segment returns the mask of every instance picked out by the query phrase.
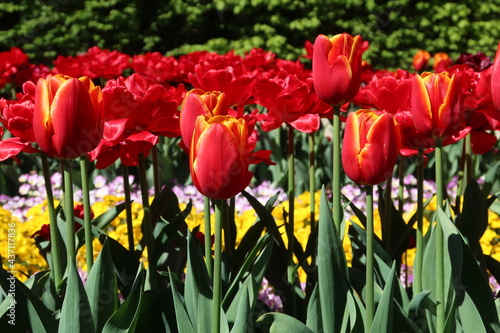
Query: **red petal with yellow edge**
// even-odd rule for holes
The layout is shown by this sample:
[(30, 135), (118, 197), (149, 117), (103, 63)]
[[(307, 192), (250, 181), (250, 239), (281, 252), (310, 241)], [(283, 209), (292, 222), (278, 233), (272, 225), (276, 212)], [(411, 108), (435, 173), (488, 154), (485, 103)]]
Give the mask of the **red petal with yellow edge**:
[(411, 107), (411, 111), (414, 125), (416, 129), (424, 135), (431, 135), (433, 128), (432, 111), (431, 106), (431, 102), (427, 88), (422, 78), (417, 73), (413, 80), (412, 86)]
[(102, 137), (102, 133), (96, 127), (98, 115), (85, 85), (77, 79), (72, 78), (59, 87), (52, 104), (51, 113), (51, 117), (54, 129), (53, 144), (58, 157), (66, 159), (70, 159), (78, 157), (96, 147)]
[(33, 129), (36, 140), (42, 151), (53, 157), (56, 153), (52, 143), (52, 138), (54, 131), (50, 116), (50, 102), (51, 98), (50, 95), (49, 82), (42, 78), (37, 82), (34, 100), (33, 125)]
[(200, 192), (210, 198), (215, 199), (226, 199), (232, 197), (243, 190), (250, 182), (252, 175), (248, 170), (248, 159), (243, 161), (240, 151), (240, 142), (235, 142), (233, 133), (222, 123), (212, 123), (200, 134), (195, 129), (193, 145), (196, 141), (196, 147), (192, 147), (190, 157), (191, 174), (195, 185)]

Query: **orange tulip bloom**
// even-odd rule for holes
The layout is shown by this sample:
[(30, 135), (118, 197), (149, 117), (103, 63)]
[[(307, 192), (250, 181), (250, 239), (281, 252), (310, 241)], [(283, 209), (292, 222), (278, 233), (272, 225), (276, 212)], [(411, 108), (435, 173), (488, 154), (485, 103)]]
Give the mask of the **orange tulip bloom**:
[(435, 72), (441, 72), (447, 70), (452, 65), (452, 61), (448, 54), (443, 52), (439, 52), (434, 55), (434, 61), (433, 68)]
[(413, 59), (413, 66), (416, 72), (417, 71), (421, 71), (427, 68), (430, 57), (430, 53), (426, 51), (422, 50), (418, 50)]
[(190, 169), (193, 182), (197, 189), (204, 195), (212, 199), (229, 199), (248, 187), (253, 174), (248, 170), (250, 162), (250, 151), (248, 125), (246, 120), (242, 118), (238, 119), (231, 116), (219, 116), (209, 117), (201, 115), (196, 118), (190, 150)]
[(100, 87), (95, 85), (88, 77), (82, 77), (78, 79), (61, 75), (49, 76), (44, 79), (42, 77), (37, 83), (34, 102), (33, 127), (36, 140), (41, 150), (50, 156), (62, 159), (74, 159), (94, 149), (99, 143), (102, 137), (103, 129), (103, 111), (101, 106), (102, 96)]
[(362, 38), (358, 35), (354, 37), (348, 34), (344, 33), (333, 36), (331, 39), (324, 35), (320, 35), (315, 39), (312, 66), (314, 85), (317, 94), (322, 100), (331, 105), (342, 105), (354, 98), (358, 91), (361, 83), (362, 61), (362, 55), (365, 49)]
[(384, 182), (391, 175), (401, 148), (401, 140), (399, 128), (392, 115), (387, 113), (380, 114), (374, 111), (368, 110), (360, 110), (356, 112), (350, 113), (347, 119), (342, 150), (342, 162), (345, 173), (350, 179), (359, 184), (366, 185), (375, 185)]
[(425, 73), (421, 76), (417, 74), (414, 78), (412, 86), (411, 109), (414, 124), (417, 131), (422, 135), (433, 139), (442, 141), (449, 137), (458, 135), (460, 131), (464, 129), (465, 125), (465, 113), (462, 107), (460, 83), (456, 76), (449, 77), (445, 71), (441, 73)]

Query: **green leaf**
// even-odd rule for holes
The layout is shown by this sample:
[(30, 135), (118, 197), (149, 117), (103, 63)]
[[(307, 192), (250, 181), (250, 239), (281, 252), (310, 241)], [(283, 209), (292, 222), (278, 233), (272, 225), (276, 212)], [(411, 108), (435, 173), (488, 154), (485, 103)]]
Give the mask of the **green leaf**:
[(127, 297), (134, 283), (140, 264), (138, 260), (134, 255), (115, 240), (110, 237), (102, 235), (99, 239), (102, 244), (106, 241), (108, 241), (113, 265), (117, 279), (118, 284), (118, 288), (123, 296), (123, 297)]
[[(235, 317), (234, 324), (231, 330), (232, 333), (247, 332), (253, 331), (253, 325), (251, 325), (252, 321), (248, 319), (251, 319), (252, 311), (251, 313), (252, 305), (250, 299), (250, 293), (248, 288), (245, 283), (242, 287), (242, 297), (239, 297), (239, 303), (237, 308), (237, 312)], [(230, 320), (227, 321), (231, 322)]]
[(313, 333), (313, 331), (297, 319), (294, 318), (285, 314), (272, 312), (264, 315), (260, 317), (257, 321), (266, 327), (270, 333), (281, 333), (285, 332), (302, 333)]
[(212, 316), (212, 300), (213, 294), (210, 281), (202, 253), (197, 244), (193, 235), (188, 231), (188, 264), (185, 282), (184, 300), (188, 315), (197, 333), (208, 332), (211, 330)]
[(476, 181), (472, 179), (467, 186), (464, 195), (462, 212), (457, 218), (455, 223), (458, 229), (465, 238), (467, 239), (473, 253), (477, 253), (480, 249), (479, 241), (488, 226), (488, 206), (486, 200), (483, 196), (481, 191)]
[(92, 220), (92, 225), (94, 225), (98, 230), (102, 230), (106, 228), (125, 208), (126, 207), (126, 203), (125, 202), (117, 205), (112, 208), (104, 213), (98, 216)]
[(318, 284), (316, 284), (310, 296), (307, 309), (306, 326), (314, 332), (318, 332), (322, 331), (322, 327), (321, 310), (319, 298), (319, 289)]
[(118, 304), (117, 293), (115, 282), (115, 275), (109, 247), (109, 240), (106, 240), (87, 278), (85, 289), (87, 293), (92, 313), (94, 320), (94, 324), (96, 332), (100, 332), (108, 320), (115, 311)]
[(90, 307), (89, 301), (82, 282), (74, 264), (70, 263), (68, 267), (69, 269), (67, 284), (64, 300), (62, 305), (58, 331), (61, 332), (88, 333), (95, 332), (94, 323)]
[(498, 314), (495, 308), (493, 296), (487, 279), (478, 264), (471, 250), (456, 227), (440, 208), (437, 213), (442, 225), (445, 238), (448, 243), (449, 254), (453, 272), (453, 283), (455, 291), (457, 295), (456, 305), (460, 311), (462, 306), (466, 306), (470, 307), (470, 305), (466, 305), (469, 297), (477, 309), (487, 330), (492, 331), (500, 329)]
[(178, 290), (176, 284), (177, 282), (173, 279), (173, 275), (170, 273), (170, 283), (172, 290), (175, 313), (177, 323), (177, 327), (180, 333), (196, 333), (192, 322), (188, 314), (186, 307)]
[(134, 332), (135, 330), (142, 300), (143, 288), (144, 290), (145, 271), (141, 265), (138, 271), (133, 285), (129, 295), (125, 300), (107, 321), (103, 328), (102, 333), (117, 333)]
[(320, 210), (318, 226), (318, 253), (317, 257), (318, 273), (319, 296), (321, 309), (321, 315), (324, 332), (339, 332), (341, 328), (347, 301), (347, 295), (349, 288), (346, 282), (347, 270), (347, 266), (343, 247), (332, 217), (331, 210), (323, 187), (320, 202)]
[[(0, 268), (0, 287), (7, 296), (0, 305), (0, 330), (3, 332), (11, 332), (14, 326), (16, 331), (25, 332), (30, 328), (34, 332), (57, 332), (57, 323), (53, 315), (36, 295), (25, 285), (2, 268)], [(15, 314), (11, 314), (12, 304), (15, 304)], [(16, 290), (11, 289), (13, 282)]]
[(387, 280), (382, 296), (378, 305), (376, 311), (371, 328), (370, 332), (392, 332), (393, 325), (393, 296), (394, 284), (395, 268), (395, 264), (393, 263), (390, 273), (390, 275)]

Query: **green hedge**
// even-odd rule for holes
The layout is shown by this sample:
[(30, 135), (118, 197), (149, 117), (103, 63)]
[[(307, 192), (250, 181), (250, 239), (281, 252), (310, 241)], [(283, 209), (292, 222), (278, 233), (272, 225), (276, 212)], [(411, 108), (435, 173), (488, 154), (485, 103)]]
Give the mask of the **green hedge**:
[(71, 0), (4, 0), (0, 5), (0, 51), (17, 45), (30, 55), (33, 61), (49, 63), (58, 55), (72, 55), (96, 45), (102, 48), (114, 49), (131, 54), (155, 51), (176, 55), (202, 49), (224, 52), (234, 48), (238, 54), (257, 46), (276, 53), (282, 58), (295, 59), (304, 53), (303, 45), (306, 40), (313, 41), (318, 33), (330, 35), (343, 32), (361, 35), (372, 44), (365, 57), (376, 67), (409, 68), (413, 54), (419, 49), (425, 49), (432, 53), (447, 52), (454, 58), (465, 52), (474, 53), (481, 51), (492, 57), (500, 38), (500, 25), (496, 21), (500, 15), (500, 5), (495, 2), (466, 0), (456, 2), (396, 0), (386, 1), (382, 4), (373, 0), (311, 0), (307, 1), (287, 0), (216, 0), (210, 1), (152, 0), (146, 1), (130, 0), (89, 1)]

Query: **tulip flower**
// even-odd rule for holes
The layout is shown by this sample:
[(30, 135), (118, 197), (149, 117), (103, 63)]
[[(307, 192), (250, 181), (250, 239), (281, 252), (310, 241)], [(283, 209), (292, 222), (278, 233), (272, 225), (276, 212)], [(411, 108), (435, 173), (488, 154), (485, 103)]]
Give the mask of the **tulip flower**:
[(315, 39), (312, 66), (314, 85), (317, 94), (322, 100), (331, 105), (342, 105), (354, 98), (358, 91), (361, 83), (362, 55), (365, 49), (362, 38), (358, 35), (354, 37), (345, 33), (336, 35), (330, 38), (324, 35), (320, 35)]
[(439, 52), (434, 55), (434, 61), (433, 68), (435, 72), (441, 72), (446, 70), (452, 65), (452, 61), (448, 54), (443, 52)]
[(210, 117), (218, 115), (228, 115), (229, 107), (225, 93), (210, 91), (211, 92), (206, 92), (200, 89), (193, 89), (186, 94), (181, 110), (180, 117), (180, 127), (182, 138), (180, 145), (185, 151), (189, 151), (193, 134), (196, 118), (201, 115), (205, 115)]
[(499, 42), (497, 49), (497, 50), (494, 61), (491, 71), (491, 94), (492, 100), (494, 105), (497, 110), (500, 110), (500, 44)]
[(421, 71), (427, 68), (429, 59), (430, 59), (430, 55), (429, 52), (422, 50), (418, 50), (413, 59), (413, 66), (416, 72), (417, 71)]
[(244, 118), (237, 119), (231, 116), (220, 116), (208, 117), (201, 115), (196, 118), (190, 150), (190, 170), (194, 185), (204, 195), (212, 199), (227, 199), (233, 197), (248, 186), (253, 175), (248, 169), (250, 162), (248, 123)]
[(421, 135), (444, 142), (452, 143), (445, 139), (453, 137), (457, 139), (463, 138), (467, 133), (465, 126), (465, 113), (462, 107), (461, 91), (459, 81), (456, 76), (449, 77), (448, 73), (444, 72), (440, 73), (425, 73), (423, 76), (415, 75), (412, 86), (411, 109), (414, 124), (416, 129)]
[(101, 103), (102, 95), (100, 87), (94, 85), (88, 77), (82, 77), (78, 79), (60, 75), (54, 75), (38, 81), (35, 95), (33, 121), (33, 128), (36, 140), (42, 151), (50, 156), (61, 159), (74, 159), (89, 152), (97, 146), (102, 137), (103, 129), (103, 119)]
[(349, 114), (347, 119), (344, 137), (342, 153), (342, 162), (346, 175), (356, 183), (366, 185), (375, 185), (384, 182), (391, 175), (397, 159), (401, 147), (400, 130), (391, 114), (385, 113), (380, 114), (374, 111), (368, 110), (360, 110)]

